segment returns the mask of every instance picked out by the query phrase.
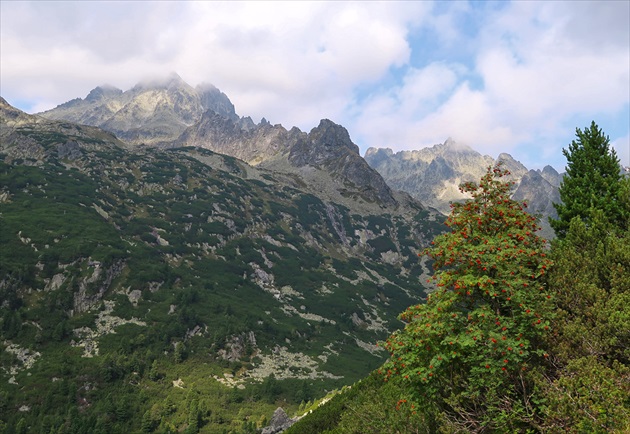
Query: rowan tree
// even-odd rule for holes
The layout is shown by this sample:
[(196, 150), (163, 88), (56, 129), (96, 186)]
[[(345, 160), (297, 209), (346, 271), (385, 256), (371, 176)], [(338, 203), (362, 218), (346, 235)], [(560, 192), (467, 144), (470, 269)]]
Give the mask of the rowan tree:
[(550, 223), (559, 238), (565, 237), (572, 219), (577, 216), (587, 222), (590, 208), (603, 210), (611, 223), (622, 227), (627, 223), (629, 215), (627, 204), (627, 190), (623, 186), (623, 177), (620, 171), (620, 162), (614, 149), (610, 147), (609, 137), (604, 135), (602, 131), (593, 121), (589, 127), (582, 130), (576, 129), (577, 140), (573, 140), (567, 149), (563, 149), (563, 153), (567, 160), (567, 170), (559, 189), (560, 196), (562, 203), (554, 204), (558, 215), (558, 219), (550, 219)]
[(535, 233), (539, 229), (537, 219), (525, 212), (525, 204), (510, 199), (511, 183), (503, 179), (510, 173), (499, 165), (489, 168), (478, 184), (469, 181), (459, 188), (473, 198), (463, 203), (455, 203), (446, 222), (451, 231), (435, 238), (430, 248), (422, 252), (433, 259), (435, 290), (428, 295), (425, 303), (410, 307), (399, 316), (406, 324), (404, 329), (394, 333), (384, 344), (392, 356), (381, 370), (384, 380), (398, 382), (408, 394), (397, 403), (398, 411), (423, 411), (430, 414), (444, 426), (451, 425), (449, 429), (479, 432), (489, 429), (517, 430), (538, 418), (532, 401), (533, 383), (529, 377), (529, 369), (540, 365), (547, 355), (541, 344), (543, 336), (548, 333), (550, 320), (550, 297), (542, 279), (551, 264), (546, 252), (545, 241)]

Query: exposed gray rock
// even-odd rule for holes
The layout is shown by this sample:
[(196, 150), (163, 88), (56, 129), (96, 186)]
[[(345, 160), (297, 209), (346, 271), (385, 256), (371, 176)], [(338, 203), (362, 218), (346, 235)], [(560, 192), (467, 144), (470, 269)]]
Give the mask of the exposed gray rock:
[[(83, 279), (79, 282), (79, 289), (74, 294), (74, 299), (73, 308), (71, 315), (79, 314), (87, 311), (101, 301), (105, 293), (109, 288), (112, 282), (122, 271), (125, 265), (123, 261), (117, 261), (104, 270), (98, 262), (93, 263), (94, 270), (91, 276)], [(97, 289), (88, 291), (88, 289), (95, 286)]]
[(464, 200), (464, 196), (459, 190), (459, 185), (464, 182), (477, 181), (485, 172), (487, 167), (495, 162), (493, 158), (487, 156), (483, 156), (468, 146), (456, 143), (451, 138), (442, 143), (429, 148), (411, 151), (403, 151), (395, 153), (388, 149), (383, 151), (372, 147), (365, 153), (365, 159), (371, 167), (377, 170), (392, 188), (407, 192), (427, 206), (434, 207), (446, 215), (450, 210), (449, 202)]
[[(25, 160), (22, 164), (37, 165), (50, 158), (72, 161), (82, 158), (86, 150), (100, 150), (126, 146), (112, 134), (93, 127), (82, 125), (76, 125), (65, 122), (52, 121), (39, 116), (27, 114), (13, 107), (0, 97), (0, 150), (7, 155), (6, 162), (10, 163), (19, 159)], [(36, 137), (45, 137), (45, 141), (37, 140)], [(32, 135), (32, 131), (37, 131), (37, 136)], [(75, 104), (71, 102), (66, 104)]]
[(544, 178), (540, 171), (530, 170), (522, 178), (516, 190), (513, 195), (513, 199), (520, 201), (524, 201), (528, 203), (528, 209), (530, 213), (541, 214), (557, 218), (557, 212), (553, 206), (553, 202), (557, 203), (561, 201), (557, 187), (553, 185)]
[(270, 421), (269, 425), (262, 430), (262, 434), (275, 434), (280, 433), (287, 429), (297, 421), (297, 418), (289, 418), (285, 411), (279, 406), (275, 411)]
[[(268, 124), (256, 126), (245, 121), (241, 122), (236, 122), (217, 113), (208, 111), (204, 114), (199, 122), (187, 129), (173, 145), (178, 146), (192, 146), (201, 147), (219, 153), (238, 158), (252, 165), (256, 165), (275, 156), (287, 153), (291, 145), (295, 143), (300, 135), (306, 135), (296, 128), (288, 131), (281, 126), (272, 126)], [(246, 128), (241, 127), (242, 122), (246, 124)]]
[(59, 159), (75, 160), (79, 158), (83, 155), (78, 142), (73, 140), (71, 140), (61, 144), (57, 144), (57, 154)]
[(541, 175), (545, 180), (555, 187), (559, 187), (562, 181), (563, 175), (560, 174), (552, 167), (548, 165), (542, 169)]
[(390, 188), (379, 174), (372, 170), (364, 159), (359, 156), (359, 147), (352, 142), (346, 129), (324, 118), (320, 122), (319, 126), (313, 129), (306, 137), (302, 137), (291, 149), (288, 157), (290, 162), (297, 167), (308, 165), (325, 169), (343, 182), (348, 182), (358, 190), (361, 197), (368, 201), (381, 203), (387, 206), (395, 205), (396, 201)]
[(530, 214), (541, 215), (541, 220), (540, 222), (543, 229), (542, 235), (547, 238), (552, 238), (554, 235), (553, 231), (548, 222), (548, 216), (556, 219), (558, 215), (553, 203), (561, 203), (558, 186), (552, 184), (545, 179), (540, 170), (530, 170), (522, 177), (518, 186), (512, 197), (516, 201), (526, 202), (528, 206), (527, 210)]
[(509, 154), (505, 153), (501, 153), (497, 158), (496, 162), (502, 162), (504, 168), (508, 170), (513, 178), (518, 179), (525, 175), (529, 170), (520, 162), (516, 160)]
[[(204, 83), (196, 87), (196, 90), (199, 95), (200, 101), (205, 112), (210, 111), (218, 114), (235, 122), (239, 121), (239, 118), (235, 111), (234, 106), (227, 96), (213, 85)], [(247, 119), (251, 121), (251, 117)]]
[(85, 100), (91, 102), (95, 102), (112, 98), (122, 95), (122, 90), (112, 86), (106, 85), (102, 86), (97, 86), (94, 90), (90, 91)]
[[(128, 143), (154, 145), (166, 147), (195, 146), (240, 159), (253, 166), (264, 164), (269, 166), (271, 170), (284, 172), (295, 178), (300, 187), (312, 188), (315, 193), (321, 190), (319, 185), (312, 186), (302, 179), (302, 172), (312, 167), (330, 177), (337, 194), (351, 201), (373, 204), (376, 208), (398, 207), (401, 201), (406, 204), (413, 201), (410, 197), (398, 198), (379, 174), (369, 166), (359, 154), (359, 147), (354, 144), (345, 128), (325, 119), (307, 134), (294, 127), (288, 131), (281, 125), (273, 125), (264, 118), (257, 125), (249, 118), (239, 118), (227, 96), (212, 85), (205, 84), (192, 88), (175, 73), (164, 79), (141, 83), (124, 92), (110, 86), (100, 86), (92, 90), (85, 99), (74, 99), (40, 115), (49, 119), (63, 120), (100, 127), (115, 134)], [(63, 145), (58, 150), (59, 154), (68, 159), (79, 157), (70, 147)]]
[(248, 355), (248, 351), (254, 351), (257, 345), (254, 333), (251, 331), (248, 333), (242, 333), (239, 335), (232, 336), (225, 344), (225, 348), (218, 351), (218, 355), (225, 360), (232, 361), (239, 361), (244, 359)]
[(106, 85), (95, 88), (83, 99), (78, 98), (62, 104), (51, 110), (41, 113), (46, 119), (63, 120), (100, 127), (133, 144), (155, 144), (176, 139), (188, 127), (199, 121), (205, 111), (219, 114), (234, 121), (240, 120), (227, 96), (211, 85), (203, 85), (193, 88), (182, 80), (177, 74), (173, 73), (164, 79), (143, 82), (124, 92), (114, 87)]
[(465, 145), (458, 144), (449, 138), (445, 143), (414, 151), (393, 152), (389, 149), (369, 148), (364, 159), (379, 172), (391, 187), (407, 192), (426, 205), (433, 207), (445, 214), (450, 213), (450, 202), (465, 200), (465, 195), (459, 191), (459, 185), (464, 182), (473, 181), (477, 182), (486, 172), (487, 167), (495, 164), (500, 161), (511, 174), (510, 178), (516, 182), (512, 197), (516, 200), (528, 202), (528, 211), (533, 214), (540, 214), (544, 237), (553, 237), (553, 232), (548, 224), (547, 217), (556, 215), (553, 203), (560, 201), (557, 190), (562, 178), (551, 166), (547, 166), (541, 171), (528, 170), (524, 165), (506, 153), (501, 153), (496, 160), (489, 156), (484, 156)]

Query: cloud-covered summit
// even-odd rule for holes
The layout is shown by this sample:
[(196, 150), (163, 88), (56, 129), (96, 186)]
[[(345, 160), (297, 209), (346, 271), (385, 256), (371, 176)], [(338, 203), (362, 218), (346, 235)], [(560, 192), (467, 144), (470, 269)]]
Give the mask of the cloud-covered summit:
[(48, 109), (77, 95), (84, 95), (97, 83), (107, 82), (124, 90), (148, 76), (175, 70), (192, 86), (210, 81), (229, 95), (240, 114), (309, 130), (322, 118), (330, 118), (347, 127), (361, 148), (386, 146), (397, 150), (422, 148), (450, 137), (492, 154), (505, 150), (517, 155), (529, 166), (564, 165), (561, 149), (570, 143), (576, 127), (585, 127), (594, 119), (611, 138), (623, 160), (628, 164), (630, 89), (630, 3), (615, 1), (591, 2), (388, 2), (344, 3), (188, 2), (77, 3), (1, 2), (1, 95), (30, 113)]

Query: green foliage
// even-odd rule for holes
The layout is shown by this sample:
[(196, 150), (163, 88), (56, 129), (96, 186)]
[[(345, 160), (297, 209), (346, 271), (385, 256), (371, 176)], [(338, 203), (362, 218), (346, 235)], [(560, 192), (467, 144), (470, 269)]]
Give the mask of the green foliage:
[[(77, 137), (82, 156), (58, 164), (54, 144), (63, 136), (32, 134), (50, 150), (39, 159), (16, 160), (0, 155), (0, 183), (3, 195), (0, 237), (0, 342), (37, 355), (28, 367), (12, 351), (0, 351), (0, 433), (27, 432), (251, 432), (280, 405), (290, 409), (327, 391), (359, 379), (383, 362), (385, 351), (367, 352), (358, 342), (373, 343), (401, 325), (393, 316), (413, 301), (409, 294), (424, 292), (423, 284), (413, 279), (421, 272), (409, 249), (438, 231), (421, 220), (413, 222), (397, 216), (365, 217), (291, 187), (240, 178), (243, 169), (237, 160), (228, 160), (233, 173), (218, 170), (194, 158), (207, 151), (192, 149), (169, 150), (137, 149), (130, 151), (90, 140), (90, 147)], [(313, 359), (318, 373), (329, 372), (342, 378), (300, 379), (311, 371), (299, 365), (286, 367), (295, 378), (270, 377), (261, 382), (245, 380), (245, 389), (227, 388), (213, 378), (229, 372), (238, 379), (279, 344)], [(395, 250), (400, 245), (407, 273), (402, 273), (398, 264), (383, 263), (373, 251)], [(236, 362), (224, 360), (235, 337), (253, 335)], [(83, 358), (84, 348), (73, 346), (91, 335), (98, 352)], [(186, 392), (196, 383), (196, 412)], [(376, 240), (364, 239), (368, 226), (378, 234)], [(270, 275), (262, 285), (256, 279), (260, 270)], [(357, 325), (352, 320), (354, 314), (366, 323)], [(172, 385), (182, 378), (184, 390)], [(13, 375), (18, 385), (8, 382)]]
[(553, 255), (555, 265), (549, 274), (549, 283), (554, 292), (558, 312), (554, 324), (555, 333), (549, 339), (553, 363), (542, 385), (546, 390), (546, 429), (550, 432), (625, 432), (630, 425), (630, 233), (616, 228), (601, 210), (591, 210), (588, 216), (588, 225), (579, 217), (573, 218), (565, 239), (554, 242)]
[(376, 258), (380, 257), (380, 254), (384, 252), (391, 251), (396, 252), (397, 248), (390, 238), (386, 236), (381, 236), (369, 241), (368, 244), (375, 249), (373, 253)]
[[(618, 179), (618, 195), (608, 203), (596, 203), (591, 196), (568, 225), (562, 237), (554, 241), (549, 249), (533, 234), (537, 228), (534, 219), (523, 214), (522, 205), (507, 199), (508, 185), (499, 181), (504, 172), (498, 168), (486, 175), (479, 186), (468, 184), (463, 187), (474, 196), (471, 202), (455, 206), (447, 222), (454, 231), (436, 238), (434, 246), (426, 251), (434, 261), (436, 289), (424, 305), (412, 306), (400, 316), (408, 323), (404, 330), (394, 333), (386, 344), (393, 357), (376, 374), (354, 385), (349, 392), (342, 393), (296, 423), (288, 433), (440, 432), (445, 433), (484, 432), (622, 433), (630, 431), (630, 179)], [(594, 126), (581, 137), (602, 136)], [(590, 161), (576, 159), (582, 166)]]
[(374, 372), (366, 378), (349, 387), (345, 387), (341, 392), (336, 392), (311, 406), (307, 405), (298, 415), (306, 415), (287, 430), (285, 434), (319, 434), (323, 433), (332, 434), (367, 434), (424, 433), (428, 434), (436, 432), (438, 426), (427, 421), (422, 411), (418, 411), (417, 407), (403, 398), (404, 390), (392, 382), (384, 383), (381, 376)]
[(536, 235), (537, 220), (525, 212), (524, 205), (509, 199), (510, 184), (501, 179), (509, 173), (498, 166), (490, 169), (478, 184), (468, 182), (462, 186), (462, 191), (472, 195), (472, 200), (455, 205), (446, 223), (453, 231), (435, 238), (433, 246), (425, 251), (434, 261), (436, 290), (427, 297), (426, 303), (410, 307), (399, 317), (408, 323), (403, 330), (394, 333), (385, 344), (392, 357), (381, 370), (385, 382), (392, 381), (404, 385), (409, 401), (423, 410), (430, 420), (446, 419), (443, 425), (472, 431), (495, 430), (517, 430), (527, 426), (537, 416), (531, 402), (535, 390), (527, 371), (547, 355), (540, 342), (548, 332), (551, 315), (548, 291), (542, 279), (551, 263), (545, 252), (545, 241)]
[(558, 213), (558, 220), (550, 219), (550, 223), (559, 238), (566, 236), (571, 220), (576, 217), (588, 220), (590, 208), (600, 209), (608, 216), (610, 223), (620, 227), (627, 227), (630, 210), (628, 203), (629, 188), (621, 185), (630, 182), (627, 178), (624, 182), (620, 170), (620, 163), (614, 149), (610, 148), (609, 139), (593, 121), (589, 127), (582, 130), (576, 129), (577, 141), (573, 140), (568, 149), (563, 149), (563, 153), (567, 159), (567, 170), (559, 190), (562, 203), (554, 205)]

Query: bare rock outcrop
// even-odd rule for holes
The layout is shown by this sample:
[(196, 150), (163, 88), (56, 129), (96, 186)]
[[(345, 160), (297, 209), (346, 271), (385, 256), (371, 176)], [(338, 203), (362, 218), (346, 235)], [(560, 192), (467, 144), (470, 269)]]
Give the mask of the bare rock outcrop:
[(270, 421), (269, 425), (262, 430), (262, 434), (276, 434), (281, 432), (287, 429), (298, 420), (295, 418), (289, 418), (285, 411), (279, 406), (275, 411)]
[(530, 213), (542, 214), (541, 223), (544, 229), (543, 235), (550, 237), (554, 235), (546, 220), (548, 216), (555, 216), (554, 202), (559, 202), (558, 187), (563, 177), (549, 165), (542, 170), (529, 170), (509, 154), (501, 153), (496, 159), (479, 153), (467, 146), (456, 143), (451, 138), (443, 143), (419, 150), (394, 152), (390, 149), (369, 148), (364, 157), (373, 169), (378, 171), (392, 188), (407, 192), (424, 204), (434, 208), (447, 215), (450, 211), (450, 203), (463, 200), (468, 198), (458, 189), (461, 183), (472, 181), (476, 182), (485, 174), (487, 167), (500, 162), (511, 173), (510, 178), (516, 183), (512, 198), (521, 201), (528, 201)]

